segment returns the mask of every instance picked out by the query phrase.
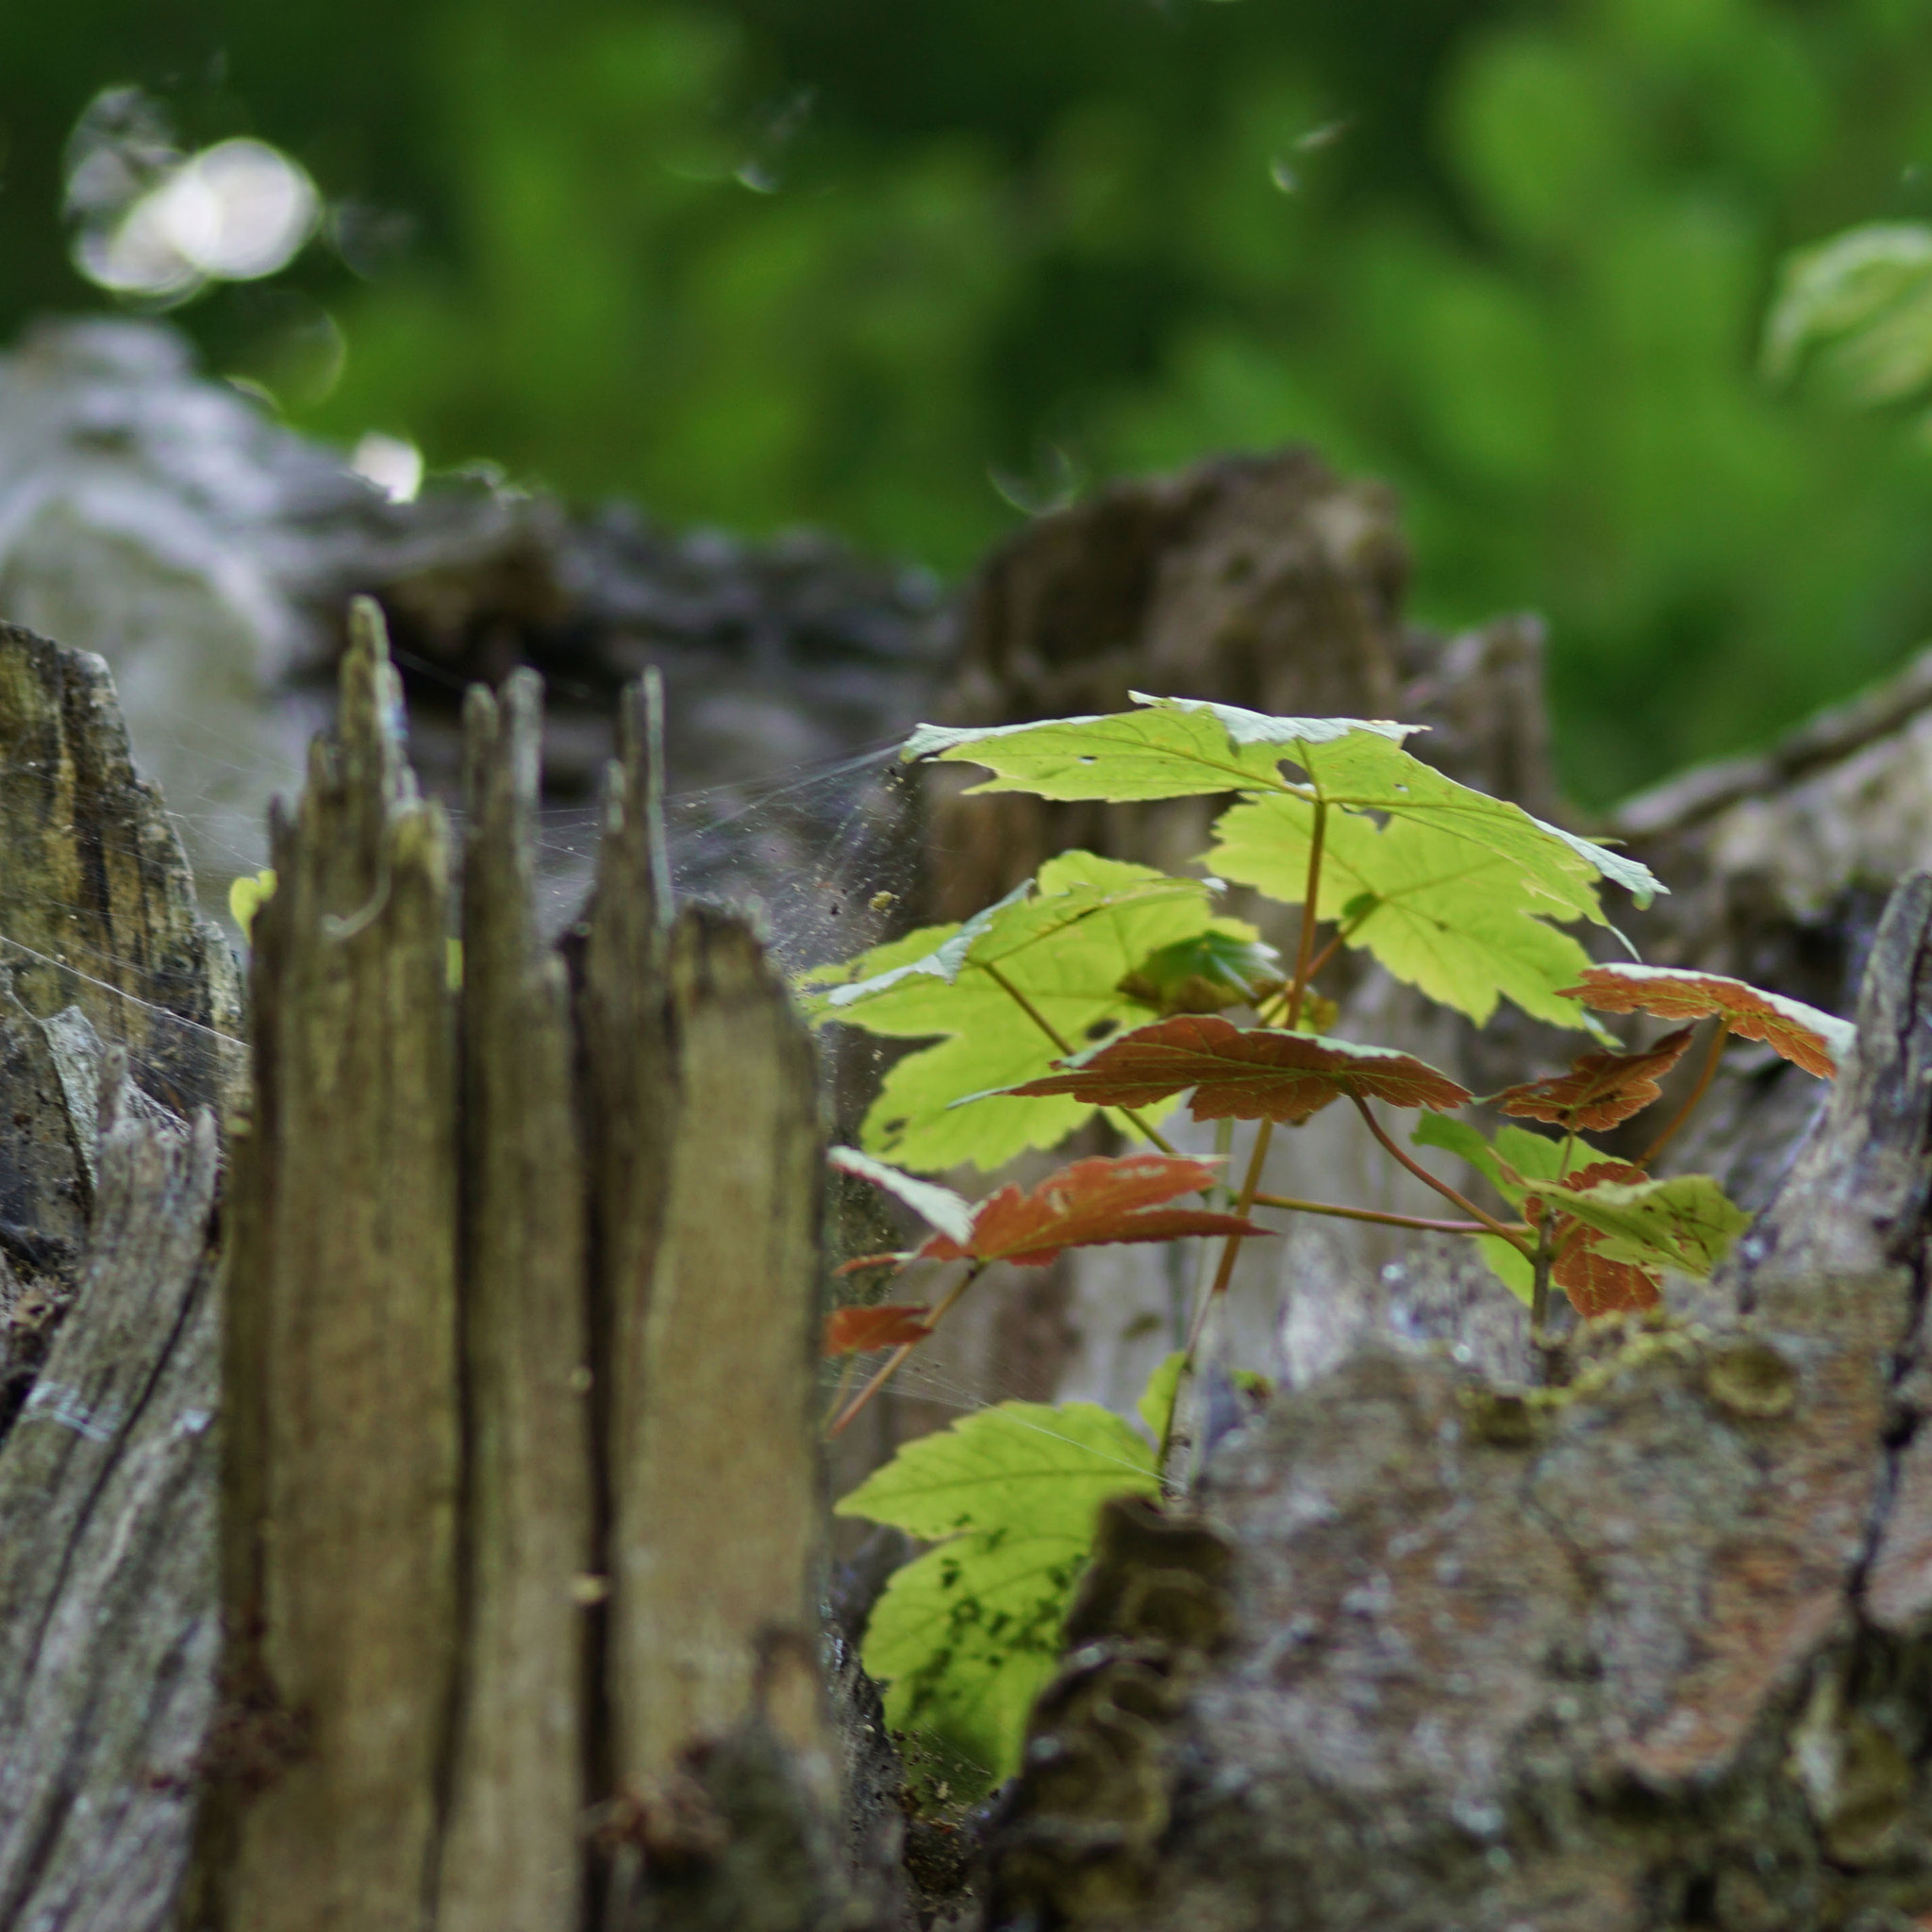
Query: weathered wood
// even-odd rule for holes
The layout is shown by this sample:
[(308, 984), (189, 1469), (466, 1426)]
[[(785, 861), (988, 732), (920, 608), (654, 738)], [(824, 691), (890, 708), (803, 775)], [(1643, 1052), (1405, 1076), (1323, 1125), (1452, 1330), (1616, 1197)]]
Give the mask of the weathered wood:
[[(616, 1311), (623, 1330), (642, 1340), (621, 1391), (624, 1430), (613, 1464), (613, 1674), (617, 1778), (634, 1790), (668, 1775), (691, 1741), (722, 1736), (752, 1711), (760, 1650), (777, 1642), (816, 1644), (813, 1581), (821, 1525), (812, 1420), (822, 1141), (810, 1045), (784, 988), (742, 921), (698, 907), (680, 915), (670, 943), (676, 1107), (662, 1237), (641, 1312)], [(768, 1709), (779, 1734), (798, 1749), (823, 1749), (823, 1721), (815, 1690), (790, 1709)]]
[(0, 1924), (141, 1932), (168, 1924), (191, 1844), (194, 1788), (215, 1678), (215, 1433), (218, 1320), (208, 1224), (217, 1166), (214, 1128), (204, 1114), (191, 1133), (135, 1081), (178, 1104), (218, 1099), (236, 1069), (236, 970), (220, 937), (198, 919), (184, 858), (158, 795), (134, 776), (106, 667), (26, 632), (0, 625), (0, 1214), (9, 1257), (0, 1291)]
[(189, 1852), (202, 1743), (212, 1708), (220, 1635), (214, 1602), (217, 1311), (209, 1221), (219, 1163), (213, 1120), (204, 1111), (192, 1131), (136, 1112), (126, 1100), (125, 1057), (111, 1053), (97, 1206), (73, 1309), (0, 1456), (0, 1923), (19, 1932), (150, 1932), (168, 1925)]
[(135, 1081), (184, 1118), (202, 1106), (219, 1107), (240, 1069), (239, 980), (225, 941), (197, 910), (188, 864), (156, 791), (134, 773), (112, 682), (102, 660), (0, 624), (0, 958), (24, 1006), (42, 1020), (76, 1005), (103, 1041), (125, 1044)]
[(575, 1091), (570, 991), (563, 963), (538, 936), (534, 903), (541, 688), (533, 672), (515, 673), (497, 699), (473, 686), (466, 711), (469, 810), (462, 895), (463, 1341), (465, 1383), (463, 1630), (449, 1820), (442, 1845), (437, 1920), (441, 1932), (568, 1932), (581, 1912), (586, 1757), (584, 1618), (602, 1580), (591, 1574), (592, 1489), (585, 1265), (589, 1210)]
[(449, 892), (441, 810), (419, 801), (403, 752), (400, 692), (373, 605), (362, 605), (343, 667), (338, 730), (311, 752), (308, 788), (293, 818), (278, 810), (271, 826), (278, 889), (258, 916), (253, 938), (254, 1095), (244, 1132), (238, 1123), (226, 1387), (230, 1392), (225, 1531), (231, 1690), (286, 1711), (303, 1741), (256, 1795), (236, 1804), (208, 1912), (214, 1923), (258, 1932), (412, 1926), (429, 1907), (456, 1657), (456, 1525), (458, 1437), (456, 1291), (458, 1209), (455, 1060), (447, 952)]

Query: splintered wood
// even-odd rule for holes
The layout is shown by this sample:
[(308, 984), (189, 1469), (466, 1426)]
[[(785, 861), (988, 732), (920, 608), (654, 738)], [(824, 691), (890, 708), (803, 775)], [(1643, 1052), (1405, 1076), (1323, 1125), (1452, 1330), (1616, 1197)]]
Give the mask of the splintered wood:
[(276, 891), (255, 926), (253, 1104), (237, 1125), (231, 1208), (225, 1574), (229, 1726), (266, 1743), (244, 1767), (218, 1766), (189, 1922), (231, 1932), (575, 1930), (599, 1889), (605, 1924), (714, 1919), (726, 1891), (654, 1901), (642, 1854), (663, 1790), (677, 1783), (730, 1836), (762, 1828), (702, 1789), (706, 1760), (754, 1737), (784, 1757), (788, 1803), (830, 1804), (816, 1655), (821, 1508), (812, 1424), (821, 1141), (810, 1045), (755, 934), (724, 912), (670, 913), (643, 703), (628, 705), (593, 901), (560, 953), (540, 939), (534, 904), (540, 693), (529, 673), (470, 699), (461, 952), (449, 948), (446, 839), (441, 812), (418, 798), (400, 741), (400, 698), (373, 605), (358, 607), (336, 739), (315, 755), (300, 809), (275, 825)]

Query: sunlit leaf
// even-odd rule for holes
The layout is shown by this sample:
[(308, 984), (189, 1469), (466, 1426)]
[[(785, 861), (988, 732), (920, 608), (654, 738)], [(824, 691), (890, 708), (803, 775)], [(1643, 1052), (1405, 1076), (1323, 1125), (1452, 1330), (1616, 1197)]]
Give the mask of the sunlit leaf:
[[(1053, 799), (1126, 801), (1284, 788), (1278, 765), (1299, 746), (1363, 734), (1397, 743), (1417, 727), (1380, 721), (1340, 719), (1262, 719), (1259, 714), (1174, 706), (1148, 699), (1149, 708), (1133, 712), (991, 727), (920, 726), (902, 747), (901, 758), (984, 764), (994, 775), (971, 788), (972, 792), (1024, 791)], [(1274, 728), (1272, 736), (1252, 732), (1240, 741), (1227, 728), (1224, 713)]]
[[(1459, 784), (1402, 749), (1400, 726), (1385, 734), (1375, 726), (1359, 726), (1325, 739), (1290, 734), (1291, 756), (1306, 774), (1306, 793), (1353, 811), (1371, 811), (1392, 820), (1424, 823), (1514, 862), (1533, 887), (1572, 910), (1564, 915), (1602, 919), (1592, 885), (1596, 877), (1607, 878), (1630, 891), (1641, 906), (1663, 889), (1645, 866), (1612, 850), (1534, 818), (1517, 806)], [(1184, 698), (1150, 698), (1134, 693), (1138, 703), (1217, 718), (1240, 745), (1281, 741), (1274, 736), (1307, 721), (1273, 719), (1228, 706)]]
[(903, 1446), (893, 1459), (836, 1506), (837, 1512), (893, 1524), (920, 1541), (946, 1540), (893, 1574), (872, 1614), (861, 1652), (867, 1671), (884, 1683), (888, 1723), (896, 1728), (932, 1735), (997, 1782), (1016, 1769), (1031, 1701), (1058, 1666), (1062, 1625), (1074, 1587), (1091, 1554), (1099, 1506), (1115, 1494), (1158, 1495), (1153, 1448), (1127, 1422), (1093, 1405), (1001, 1404)]
[(914, 1258), (1002, 1260), (1022, 1265), (1043, 1265), (1070, 1247), (1174, 1240), (1192, 1236), (1264, 1236), (1271, 1231), (1226, 1212), (1160, 1207), (1179, 1195), (1206, 1190), (1219, 1178), (1214, 1166), (1200, 1160), (1158, 1154), (1139, 1154), (1117, 1158), (1092, 1158), (1070, 1164), (1029, 1190), (1009, 1183), (977, 1206), (965, 1241), (937, 1233), (918, 1250)]
[[(818, 1023), (831, 1020), (891, 1038), (939, 1040), (892, 1065), (863, 1124), (866, 1151), (929, 1173), (968, 1162), (991, 1171), (1026, 1147), (1051, 1147), (1090, 1119), (1094, 1109), (1078, 1100), (1022, 1100), (997, 1096), (956, 1107), (962, 1097), (1020, 1085), (1063, 1056), (1040, 1021), (1077, 1048), (1145, 1018), (1146, 1007), (1119, 991), (1122, 980), (1161, 948), (1218, 932), (1241, 944), (1257, 940), (1253, 927), (1214, 915), (1208, 884), (1074, 851), (1042, 865), (1032, 896), (1013, 895), (975, 922), (963, 946), (953, 945), (966, 928), (934, 926), (803, 977), (808, 1010)], [(1002, 979), (1029, 1003), (1036, 1021), (1000, 983)]]
[(1755, 988), (1740, 980), (1711, 973), (1620, 962), (1591, 967), (1568, 991), (1598, 1010), (1611, 1012), (1642, 1011), (1663, 1019), (1694, 1020), (1708, 1016), (1720, 1017), (1739, 1038), (1764, 1041), (1782, 1057), (1819, 1077), (1832, 1077), (1856, 1039), (1856, 1025), (1796, 1000)]
[(1593, 1053), (1576, 1058), (1569, 1074), (1516, 1085), (1492, 1097), (1508, 1115), (1549, 1123), (1569, 1130), (1605, 1131), (1638, 1113), (1660, 1097), (1658, 1078), (1675, 1066), (1692, 1037), (1695, 1028), (1685, 1027), (1635, 1053)]
[(1763, 352), (1764, 372), (1774, 380), (1789, 379), (1807, 357), (1816, 355), (1830, 378), (1857, 403), (1873, 407), (1906, 400), (1932, 384), (1932, 227), (1917, 223), (1871, 223), (1855, 227), (1789, 257), (1766, 326)]
[[(1643, 904), (1661, 888), (1644, 866), (1450, 779), (1403, 750), (1401, 741), (1416, 728), (1385, 721), (1274, 717), (1208, 701), (1133, 694), (1141, 712), (994, 727), (919, 727), (901, 756), (983, 764), (993, 774), (973, 791), (1022, 791), (1054, 798), (1124, 801), (1232, 791), (1295, 795), (1395, 820), (1421, 820), (1514, 863), (1534, 891), (1547, 897), (1561, 918), (1602, 918), (1593, 889), (1598, 876), (1624, 885)], [(1300, 768), (1300, 782), (1282, 775), (1284, 759)]]
[[(1396, 818), (1380, 826), (1367, 815), (1331, 812), (1326, 824), (1318, 917), (1341, 923), (1347, 945), (1367, 950), (1396, 977), (1486, 1024), (1502, 996), (1538, 1019), (1569, 1028), (1590, 1024), (1576, 1004), (1557, 991), (1589, 967), (1589, 956), (1574, 938), (1545, 918), (1570, 919), (1594, 908), (1561, 902), (1528, 877), (1515, 856), (1486, 849), (1461, 834), (1418, 820)], [(1218, 875), (1247, 884), (1286, 904), (1300, 905), (1305, 894), (1314, 812), (1303, 800), (1277, 796), (1238, 805), (1223, 815), (1205, 864)]]
[(927, 1323), (930, 1307), (882, 1304), (870, 1307), (846, 1307), (832, 1311), (825, 1320), (821, 1353), (828, 1357), (919, 1342), (930, 1332)]
[(1061, 1064), (1061, 1070), (1016, 1090), (1023, 1094), (1071, 1094), (1095, 1104), (1138, 1108), (1192, 1089), (1191, 1110), (1197, 1120), (1237, 1119), (1298, 1124), (1343, 1094), (1398, 1106), (1453, 1109), (1471, 1099), (1469, 1091), (1413, 1056), (1387, 1049), (1263, 1028), (1241, 1030), (1220, 1017), (1184, 1015), (1125, 1033)]

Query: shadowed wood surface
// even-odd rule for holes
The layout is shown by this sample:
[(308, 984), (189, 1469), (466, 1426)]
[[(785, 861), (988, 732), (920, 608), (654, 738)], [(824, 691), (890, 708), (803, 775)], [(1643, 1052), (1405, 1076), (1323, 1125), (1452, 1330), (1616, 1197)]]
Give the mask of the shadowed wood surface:
[(541, 688), (534, 673), (517, 672), (497, 698), (473, 686), (466, 709), (468, 810), (462, 900), (462, 1308), (466, 1431), (461, 1641), (449, 1817), (441, 1851), (436, 1924), (451, 1932), (573, 1925), (581, 1910), (583, 1862), (579, 1823), (586, 1801), (585, 1621), (594, 1587), (589, 1350), (585, 1286), (586, 1182), (574, 1080), (575, 1048), (565, 965), (537, 934), (535, 898)]
[[(822, 1150), (815, 1076), (808, 1037), (755, 937), (741, 921), (699, 907), (679, 916), (669, 943), (676, 1098), (662, 1237), (641, 1317), (619, 1318), (642, 1342), (621, 1409), (625, 1424), (612, 1469), (617, 1774), (631, 1788), (670, 1774), (685, 1742), (727, 1732), (750, 1711), (761, 1650), (775, 1670), (787, 1648), (812, 1656), (817, 1641), (812, 1573), (822, 1530), (813, 1441)], [(817, 1690), (766, 1712), (794, 1747), (824, 1748)]]
[(225, 940), (198, 912), (187, 862), (155, 790), (136, 774), (107, 665), (11, 625), (0, 625), (0, 959), (22, 1004), (42, 1020), (76, 1005), (101, 1039), (126, 1045), (134, 1078), (185, 1119), (199, 1106), (219, 1106), (240, 1064), (239, 977)]

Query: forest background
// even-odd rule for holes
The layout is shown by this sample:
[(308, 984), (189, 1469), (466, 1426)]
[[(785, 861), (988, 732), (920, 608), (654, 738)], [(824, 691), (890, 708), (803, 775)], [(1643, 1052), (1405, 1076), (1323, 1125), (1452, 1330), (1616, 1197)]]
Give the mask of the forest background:
[[(1528, 607), (1548, 616), (1561, 774), (1579, 802), (1600, 805), (1692, 758), (1747, 745), (1889, 668), (1932, 634), (1932, 425), (1913, 407), (1859, 411), (1827, 380), (1773, 381), (1759, 345), (1784, 258), (1851, 224), (1932, 218), (1932, 0), (1364, 0), (1350, 8), (1296, 0), (85, 0), (8, 11), (0, 50), (0, 338), (52, 311), (170, 308), (217, 370), (252, 382), (296, 425), (351, 442), (371, 428), (412, 442), (435, 468), (484, 458), (578, 500), (625, 495), (663, 521), (761, 533), (806, 521), (956, 578), (1005, 530), (1119, 474), (1295, 440), (1397, 487), (1417, 554), (1416, 612), (1443, 626)], [(103, 152), (121, 158), (125, 196), (196, 152), (242, 135), (274, 144), (316, 188), (314, 235), (272, 273), (142, 287), (103, 270)]]

